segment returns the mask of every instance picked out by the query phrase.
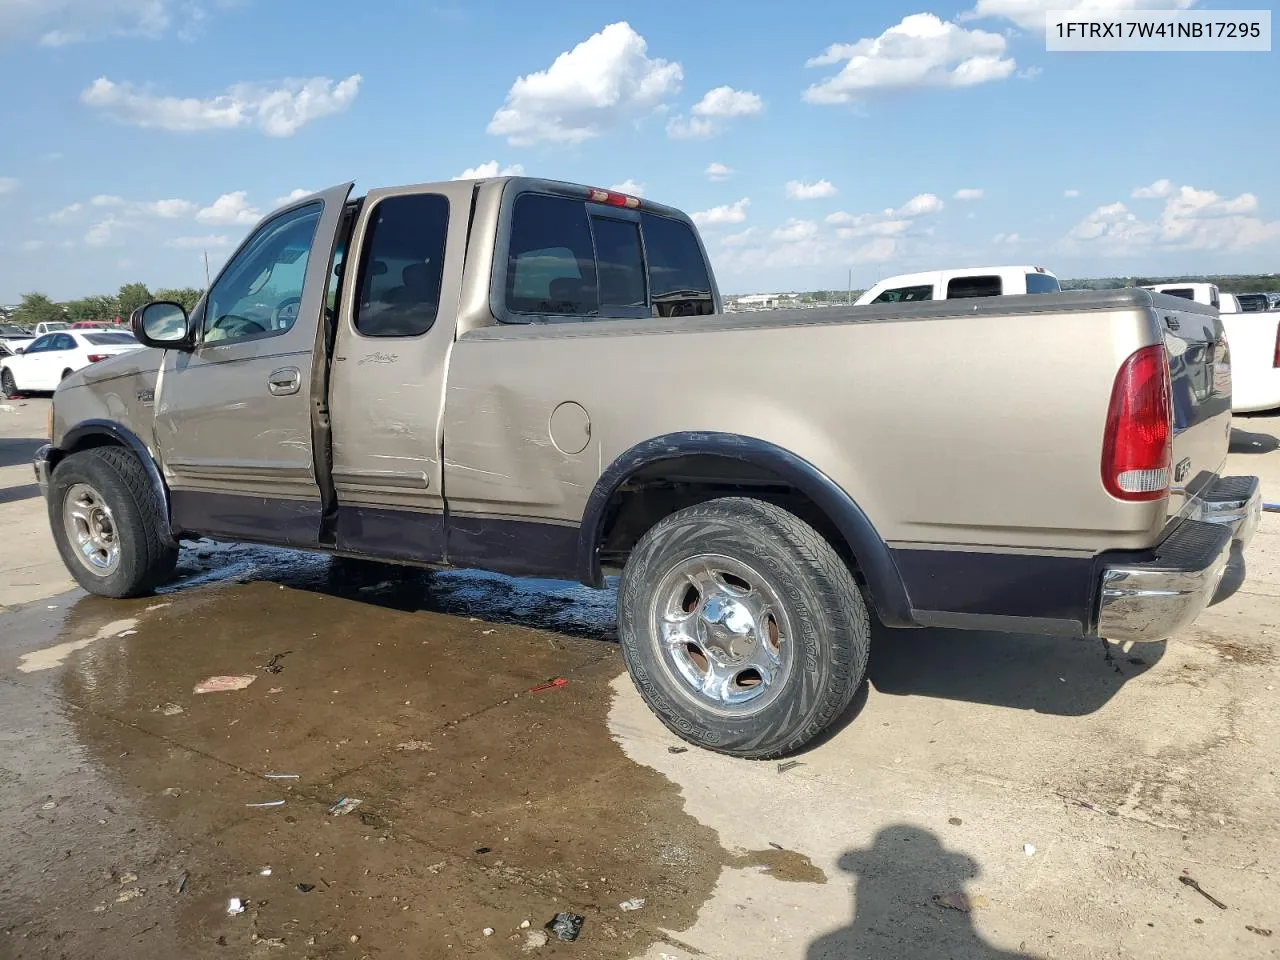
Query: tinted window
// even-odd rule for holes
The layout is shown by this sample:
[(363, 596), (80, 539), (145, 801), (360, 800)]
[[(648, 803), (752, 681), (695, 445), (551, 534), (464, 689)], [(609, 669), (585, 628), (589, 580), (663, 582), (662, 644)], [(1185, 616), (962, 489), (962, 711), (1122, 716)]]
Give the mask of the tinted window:
[(368, 226), (362, 256), (359, 286), (354, 316), (355, 327), (361, 335), (372, 337), (404, 337), (421, 335), (433, 327), (439, 308), (450, 204), (443, 196), (432, 193), (388, 198), (379, 203)]
[(684, 222), (645, 212), (642, 216), (645, 249), (648, 265), (650, 290), (654, 314), (661, 316), (710, 315), (714, 309), (710, 276), (695, 234)]
[(68, 334), (59, 334), (54, 339), (51, 350), (58, 351), (73, 350), (77, 348), (76, 340)]
[(1003, 293), (1001, 277), (997, 276), (974, 276), (972, 277), (957, 277), (949, 281), (947, 291), (947, 299), (956, 299), (995, 296), (999, 296)]
[(43, 326), (46, 332), (61, 330), (69, 328), (69, 324), (64, 322), (45, 322)]
[(932, 300), (933, 289), (931, 285), (916, 286), (897, 288), (884, 291), (874, 299), (871, 303), (894, 303), (927, 301)]
[(1194, 300), (1194, 290), (1190, 288), (1167, 288), (1158, 292), (1189, 300)]
[(525, 193), (516, 199), (513, 210), (506, 282), (506, 306), (513, 313), (594, 316), (598, 314), (598, 292), (593, 245), (585, 205), (582, 201)]
[(56, 338), (55, 335), (50, 334), (39, 337), (35, 340), (26, 348), (25, 353), (28, 354), (47, 351), (53, 349), (53, 344)]
[(284, 214), (264, 224), (224, 270), (208, 294), (204, 325), (204, 342), (215, 343), (286, 332), (296, 320), (312, 243), (323, 205), (314, 203)]
[(1031, 294), (1040, 294), (1055, 293), (1060, 291), (1060, 285), (1056, 278), (1046, 274), (1032, 273), (1026, 275), (1026, 293)]
[(125, 332), (104, 332), (100, 333), (88, 333), (83, 335), (84, 339), (91, 345), (99, 346), (136, 344), (137, 340), (132, 334)]
[(647, 294), (639, 225), (634, 222), (594, 216), (592, 222), (601, 308), (613, 307), (646, 309)]

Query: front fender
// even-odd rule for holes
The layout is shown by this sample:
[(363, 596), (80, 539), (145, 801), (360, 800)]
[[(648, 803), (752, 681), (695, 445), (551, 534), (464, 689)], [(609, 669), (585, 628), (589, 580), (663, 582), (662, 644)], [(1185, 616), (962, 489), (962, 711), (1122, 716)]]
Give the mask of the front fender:
[(868, 593), (880, 619), (888, 626), (914, 626), (910, 602), (900, 574), (889, 549), (859, 505), (831, 479), (807, 461), (773, 443), (729, 433), (687, 432), (663, 435), (634, 446), (614, 460), (600, 476), (588, 500), (580, 528), (578, 547), (578, 578), (583, 584), (599, 588), (603, 583), (599, 554), (607, 505), (623, 484), (641, 469), (663, 461), (694, 455), (710, 455), (751, 464), (770, 470), (794, 486), (818, 506), (846, 540), (866, 580)]

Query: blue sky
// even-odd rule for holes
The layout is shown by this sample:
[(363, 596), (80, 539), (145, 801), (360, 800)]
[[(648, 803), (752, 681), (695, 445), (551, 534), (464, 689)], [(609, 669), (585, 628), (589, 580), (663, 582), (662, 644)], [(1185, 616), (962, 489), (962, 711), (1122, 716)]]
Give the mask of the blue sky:
[[(850, 269), (857, 287), (906, 270), (1004, 262), (1045, 264), (1063, 276), (1276, 270), (1280, 252), (1280, 127), (1273, 118), (1280, 74), (1275, 53), (1046, 54), (1036, 12), (1084, 5), (1083, 0), (807, 3), (801, 11), (758, 0), (534, 5), (473, 0), (460, 4), (387, 0), (362, 6), (336, 0), (0, 0), (0, 82), (8, 89), (0, 148), (0, 304), (37, 289), (61, 299), (107, 291), (137, 279), (154, 287), (203, 284), (203, 249), (217, 267), (258, 216), (292, 193), (355, 178), (357, 189), (451, 178), (484, 165), (604, 186), (639, 184), (645, 195), (696, 213), (724, 291), (843, 287)], [(1129, 8), (1191, 6), (1190, 0), (1119, 0)]]

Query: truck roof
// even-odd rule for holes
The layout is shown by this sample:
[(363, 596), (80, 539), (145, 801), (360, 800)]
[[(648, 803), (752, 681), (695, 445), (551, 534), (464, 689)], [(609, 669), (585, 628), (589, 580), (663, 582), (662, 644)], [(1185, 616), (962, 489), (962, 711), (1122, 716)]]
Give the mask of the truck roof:
[(942, 277), (949, 278), (998, 274), (1037, 273), (1056, 278), (1056, 275), (1044, 267), (1031, 265), (1000, 265), (993, 266), (969, 267), (926, 271), (917, 273), (896, 275), (877, 282), (876, 286), (924, 284), (934, 283)]

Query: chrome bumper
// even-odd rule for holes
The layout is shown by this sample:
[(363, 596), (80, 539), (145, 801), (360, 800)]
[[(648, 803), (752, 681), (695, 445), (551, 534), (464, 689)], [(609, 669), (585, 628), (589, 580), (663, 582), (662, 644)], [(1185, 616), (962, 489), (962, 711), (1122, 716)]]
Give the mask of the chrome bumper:
[(50, 480), (56, 450), (50, 443), (38, 448), (33, 460), (33, 465), (36, 478), (42, 496), (47, 499), (49, 490)]
[(1150, 557), (1136, 562), (1109, 564), (1102, 569), (1098, 635), (1113, 641), (1154, 641), (1168, 638), (1191, 624), (1212, 600), (1226, 570), (1234, 544), (1246, 545), (1259, 527), (1262, 509), (1261, 492), (1257, 477), (1231, 477), (1218, 480), (1199, 501), (1192, 519), (1184, 520)]

